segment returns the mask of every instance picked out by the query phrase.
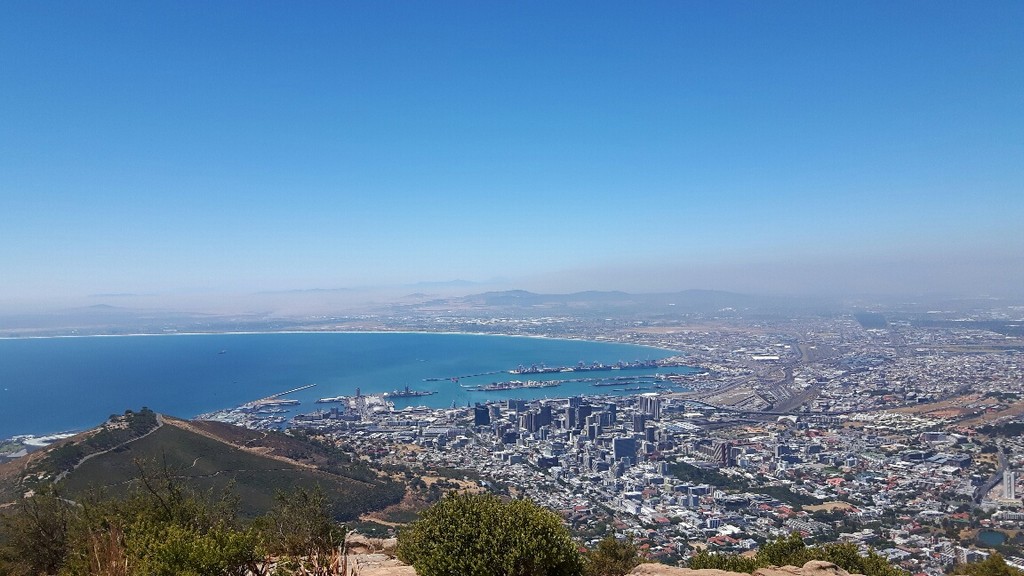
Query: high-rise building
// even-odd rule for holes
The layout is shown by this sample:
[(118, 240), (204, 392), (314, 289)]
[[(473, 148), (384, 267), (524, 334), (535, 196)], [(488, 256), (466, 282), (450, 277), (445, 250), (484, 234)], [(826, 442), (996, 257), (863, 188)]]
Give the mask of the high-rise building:
[(575, 409), (576, 413), (575, 421), (577, 429), (582, 429), (586, 421), (587, 417), (591, 415), (593, 411), (593, 407), (588, 404), (584, 404), (579, 406)]
[(552, 423), (552, 407), (548, 404), (543, 404), (540, 409), (538, 425), (541, 426), (550, 426)]
[(619, 461), (625, 458), (629, 458), (632, 463), (636, 458), (636, 439), (629, 437), (617, 437), (613, 439), (613, 456), (614, 460)]
[(531, 411), (520, 414), (519, 419), (519, 427), (529, 432), (536, 432), (539, 427), (538, 419), (539, 413)]
[(632, 430), (635, 432), (640, 432), (644, 431), (646, 424), (647, 416), (641, 413), (637, 413), (632, 415)]
[(720, 463), (724, 465), (728, 465), (730, 452), (730, 443), (726, 440), (714, 438), (715, 439), (701, 439), (694, 444), (694, 451), (699, 454), (703, 455), (707, 461), (712, 462)]
[(477, 405), (474, 409), (474, 426), (485, 426), (491, 423), (489, 408), (486, 406)]
[(661, 399), (657, 396), (652, 394), (650, 395), (643, 395), (639, 397), (639, 410), (654, 420), (660, 420), (661, 412)]
[(1015, 488), (1016, 476), (1014, 471), (1010, 469), (1006, 469), (1003, 474), (1004, 494), (1004, 498), (1008, 500), (1016, 500), (1016, 492)]
[(617, 419), (617, 405), (613, 402), (607, 402), (604, 406), (604, 411), (610, 415), (610, 425), (614, 425)]

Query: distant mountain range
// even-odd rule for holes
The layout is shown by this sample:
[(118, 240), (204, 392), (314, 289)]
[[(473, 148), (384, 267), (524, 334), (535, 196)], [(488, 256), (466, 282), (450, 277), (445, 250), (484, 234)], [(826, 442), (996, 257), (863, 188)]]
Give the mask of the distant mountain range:
[(750, 306), (757, 300), (750, 296), (730, 292), (705, 290), (690, 290), (672, 293), (634, 294), (618, 291), (587, 291), (564, 294), (545, 294), (519, 290), (488, 292), (464, 297), (462, 301), (485, 306), (535, 306), (558, 305), (569, 306), (576, 305), (597, 306), (601, 305), (618, 306), (634, 306), (638, 305), (657, 306), (679, 306), (704, 309), (734, 306)]
[[(630, 293), (619, 291), (585, 291), (569, 293), (541, 293), (522, 290), (487, 291), (465, 295), (446, 294), (436, 286), (471, 286), (472, 282), (456, 281), (445, 283), (423, 283), (412, 293), (376, 294), (372, 300), (364, 292), (347, 289), (316, 289), (252, 294), (250, 300), (240, 297), (227, 308), (236, 312), (217, 312), (216, 304), (157, 308), (153, 298), (133, 302), (119, 297), (109, 303), (41, 312), (0, 314), (0, 337), (145, 333), (316, 330), (344, 325), (344, 329), (387, 329), (392, 319), (425, 318), (457, 313), (476, 317), (497, 316), (567, 316), (593, 318), (682, 320), (684, 316), (719, 317), (769, 317), (858, 312), (875, 310), (913, 321), (954, 320), (965, 314), (1002, 307), (1008, 320), (1020, 317), (1010, 301), (987, 299), (951, 299), (947, 297), (894, 298), (849, 298), (742, 294), (728, 291), (696, 289), (663, 293)], [(362, 295), (354, 301), (344, 295), (357, 292)], [(351, 322), (356, 317), (366, 321)]]
[(586, 291), (564, 294), (537, 293), (523, 290), (485, 292), (461, 297), (425, 299), (417, 304), (405, 304), (408, 308), (425, 312), (432, 308), (442, 307), (481, 312), (524, 313), (555, 315), (666, 315), (747, 312), (769, 313), (773, 312), (837, 308), (839, 304), (831, 299), (760, 296), (713, 290), (689, 290), (667, 293), (636, 294), (619, 291)]
[(380, 301), (355, 303), (333, 298), (351, 289), (313, 289), (256, 294), (252, 311), (243, 313), (225, 313), (151, 308), (152, 300), (131, 304), (118, 296), (114, 304), (106, 303), (34, 313), (0, 314), (0, 336), (149, 333), (183, 332), (270, 331), (308, 327), (310, 316), (328, 317), (349, 314), (371, 314), (383, 317), (393, 314), (433, 314), (440, 308), (461, 310), (478, 314), (508, 314), (579, 315), (586, 316), (709, 313), (731, 310), (795, 308), (808, 305), (805, 300), (759, 297), (723, 291), (697, 290), (655, 294), (634, 294), (618, 291), (587, 291), (564, 294), (537, 293), (523, 290), (492, 291), (460, 296), (449, 296), (431, 292), (427, 283), (417, 293), (381, 297)]

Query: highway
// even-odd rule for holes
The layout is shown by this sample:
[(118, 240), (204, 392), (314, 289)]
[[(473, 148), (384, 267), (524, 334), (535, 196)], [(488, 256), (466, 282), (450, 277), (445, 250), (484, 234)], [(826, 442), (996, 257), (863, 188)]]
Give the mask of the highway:
[(1002, 447), (1000, 445), (997, 453), (998, 463), (998, 468), (986, 482), (975, 491), (974, 498), (975, 505), (980, 505), (982, 501), (996, 485), (1002, 481), (1004, 472), (1007, 467), (1007, 459)]

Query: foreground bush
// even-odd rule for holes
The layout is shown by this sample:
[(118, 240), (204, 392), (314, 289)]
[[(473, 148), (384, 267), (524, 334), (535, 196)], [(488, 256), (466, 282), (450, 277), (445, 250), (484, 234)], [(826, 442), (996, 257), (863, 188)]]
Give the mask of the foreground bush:
[(964, 564), (958, 565), (954, 570), (954, 574), (968, 576), (1024, 576), (1024, 571), (1015, 568), (1008, 565), (1003, 557), (999, 553), (994, 553), (981, 562)]
[(280, 561), (277, 566), (305, 574), (336, 574), (339, 544), (344, 538), (344, 530), (331, 519), (327, 498), (319, 491), (298, 491), (279, 496), (277, 506), (267, 515), (245, 525), (237, 518), (237, 499), (229, 491), (218, 497), (191, 491), (166, 474), (148, 475), (142, 470), (141, 488), (125, 499), (91, 497), (74, 502), (61, 498), (50, 488), (19, 502), (13, 512), (0, 517), (0, 576), (25, 576), (43, 574), (111, 576), (148, 575), (156, 576), (244, 575), (265, 573), (270, 554)]
[(450, 494), (423, 513), (423, 517), (399, 534), (398, 555), (401, 560), (414, 566), (419, 576), (577, 576), (583, 573), (582, 559), (568, 531), (558, 516), (528, 500), (504, 501), (493, 495)]
[(801, 566), (809, 561), (816, 560), (831, 562), (851, 573), (869, 576), (906, 576), (904, 571), (891, 565), (885, 558), (872, 551), (862, 556), (855, 545), (850, 543), (833, 543), (809, 547), (805, 545), (799, 534), (794, 533), (789, 536), (766, 544), (760, 548), (755, 557), (751, 558), (727, 554), (709, 553), (705, 551), (698, 552), (689, 560), (688, 567), (695, 569), (711, 568), (739, 572), (752, 572), (759, 568), (770, 566)]
[(642, 562), (638, 549), (633, 539), (619, 540), (612, 536), (607, 536), (599, 542), (595, 548), (586, 552), (584, 556), (584, 570), (585, 576), (623, 576)]

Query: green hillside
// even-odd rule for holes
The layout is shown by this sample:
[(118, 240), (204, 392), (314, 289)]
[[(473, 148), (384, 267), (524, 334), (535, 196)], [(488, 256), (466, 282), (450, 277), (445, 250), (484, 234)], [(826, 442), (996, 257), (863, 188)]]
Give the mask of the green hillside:
[[(329, 446), (275, 432), (253, 431), (225, 424), (209, 422), (188, 422), (162, 417), (160, 426), (151, 432), (82, 461), (57, 483), (58, 491), (71, 500), (93, 491), (113, 496), (129, 495), (139, 484), (140, 473), (165, 474), (198, 491), (218, 493), (228, 488), (239, 497), (239, 513), (246, 517), (255, 517), (269, 510), (278, 491), (320, 487), (332, 503), (332, 513), (338, 521), (354, 519), (364, 512), (380, 509), (400, 501), (404, 493), (404, 485), (379, 475), (365, 464)], [(33, 475), (41, 470), (49, 472), (48, 478), (60, 477), (60, 472), (70, 470), (65, 454), (78, 450), (73, 441), (34, 456), (33, 460), (23, 465), (16, 478), (8, 474), (4, 494), (13, 495), (38, 485)]]

